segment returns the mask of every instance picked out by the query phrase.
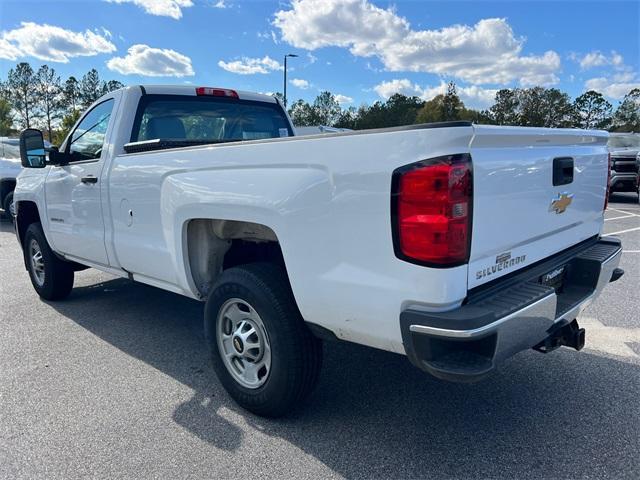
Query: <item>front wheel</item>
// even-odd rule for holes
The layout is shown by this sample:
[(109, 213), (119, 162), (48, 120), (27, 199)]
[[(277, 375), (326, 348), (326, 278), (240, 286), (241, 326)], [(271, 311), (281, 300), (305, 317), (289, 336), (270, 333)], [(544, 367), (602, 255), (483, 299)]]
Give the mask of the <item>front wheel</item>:
[(11, 192), (7, 194), (3, 200), (2, 207), (4, 211), (5, 216), (11, 218), (13, 214), (12, 210), (13, 200), (13, 192)]
[(222, 274), (208, 297), (205, 310), (205, 331), (216, 374), (232, 398), (245, 409), (262, 416), (273, 417), (284, 415), (302, 402), (312, 391), (318, 379), (322, 360), (322, 344), (307, 328), (298, 310), (285, 273), (280, 267), (270, 264), (250, 264), (229, 269)]
[(59, 300), (67, 297), (73, 288), (74, 274), (72, 265), (57, 257), (53, 252), (48, 244), (40, 223), (32, 223), (26, 230), (23, 248), (26, 266), (33, 286), (40, 297), (46, 300)]

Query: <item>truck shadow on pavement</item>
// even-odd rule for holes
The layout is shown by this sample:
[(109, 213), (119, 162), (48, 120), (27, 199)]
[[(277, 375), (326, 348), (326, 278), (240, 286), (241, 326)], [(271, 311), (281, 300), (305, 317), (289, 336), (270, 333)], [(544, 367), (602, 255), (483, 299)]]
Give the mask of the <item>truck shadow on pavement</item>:
[(174, 408), (173, 420), (199, 438), (232, 454), (248, 436), (258, 433), (285, 440), (344, 477), (440, 478), (447, 477), (499, 478), (604, 476), (639, 478), (640, 371), (638, 366), (582, 352), (561, 351), (545, 356), (531, 351), (519, 355), (485, 381), (468, 385), (441, 382), (415, 369), (404, 357), (345, 343), (325, 343), (325, 363), (318, 388), (304, 407), (285, 419), (268, 420), (253, 416), (237, 407), (219, 384), (211, 368), (202, 330), (203, 304), (179, 296), (119, 278), (96, 285), (76, 288), (67, 302), (51, 304), (56, 310), (118, 349), (150, 365), (194, 390), (193, 399)]

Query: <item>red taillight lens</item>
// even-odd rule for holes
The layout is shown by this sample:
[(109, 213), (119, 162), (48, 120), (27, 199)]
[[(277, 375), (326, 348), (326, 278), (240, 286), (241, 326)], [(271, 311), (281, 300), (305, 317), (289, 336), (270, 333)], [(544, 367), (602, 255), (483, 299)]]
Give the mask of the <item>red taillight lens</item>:
[(451, 266), (467, 262), (469, 257), (471, 230), (472, 184), (471, 157), (467, 154), (458, 154), (428, 160), (400, 168), (394, 172), (392, 190), (392, 208), (395, 252), (398, 257), (411, 262), (434, 266)]
[(610, 191), (611, 172), (612, 162), (611, 155), (609, 152), (608, 159), (608, 170), (605, 197), (603, 210), (606, 210), (608, 206), (608, 203)]
[(234, 90), (228, 89), (215, 88), (207, 87), (196, 87), (196, 95), (201, 96), (210, 96), (223, 97), (234, 98), (238, 99), (239, 97), (238, 93)]

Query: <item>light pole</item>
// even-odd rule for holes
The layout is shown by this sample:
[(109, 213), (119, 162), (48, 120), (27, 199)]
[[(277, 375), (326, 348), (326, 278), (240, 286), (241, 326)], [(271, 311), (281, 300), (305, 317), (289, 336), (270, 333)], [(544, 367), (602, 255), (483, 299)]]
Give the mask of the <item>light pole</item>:
[(284, 90), (283, 92), (284, 106), (286, 110), (287, 102), (287, 60), (288, 56), (294, 58), (299, 56), (295, 54), (286, 54), (284, 57)]

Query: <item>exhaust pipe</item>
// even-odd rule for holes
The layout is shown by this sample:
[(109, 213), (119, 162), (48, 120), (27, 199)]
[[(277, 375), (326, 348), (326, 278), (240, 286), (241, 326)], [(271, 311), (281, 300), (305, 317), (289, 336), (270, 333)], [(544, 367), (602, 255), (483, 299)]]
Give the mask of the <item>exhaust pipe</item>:
[(576, 319), (572, 320), (574, 321), (557, 326), (544, 341), (533, 347), (537, 351), (544, 353), (548, 353), (562, 346), (570, 347), (578, 351), (584, 347), (585, 343), (585, 328), (580, 328)]

